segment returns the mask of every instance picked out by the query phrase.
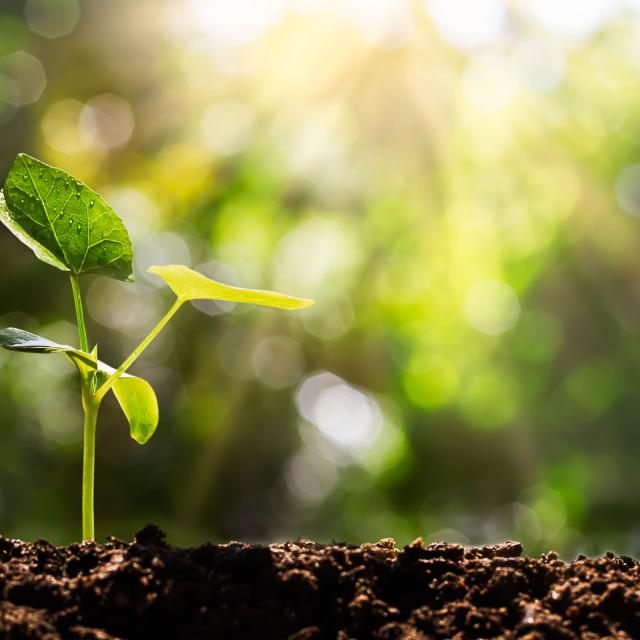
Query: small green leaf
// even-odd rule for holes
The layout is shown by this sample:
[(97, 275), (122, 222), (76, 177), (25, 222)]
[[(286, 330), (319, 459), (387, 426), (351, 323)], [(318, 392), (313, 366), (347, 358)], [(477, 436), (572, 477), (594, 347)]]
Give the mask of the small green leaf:
[[(141, 444), (146, 443), (155, 431), (159, 418), (158, 405), (154, 390), (148, 382), (143, 379), (125, 373), (114, 383), (113, 391), (129, 423), (132, 438)], [(116, 370), (97, 359), (97, 347), (89, 354), (69, 346), (54, 342), (35, 334), (14, 328), (0, 329), (0, 346), (8, 350), (36, 353), (63, 353), (75, 364), (82, 375), (86, 376), (88, 371), (97, 371), (99, 386)]]
[(200, 299), (220, 300), (254, 304), (285, 309), (301, 309), (314, 304), (313, 300), (293, 297), (271, 291), (246, 289), (230, 286), (213, 280), (182, 265), (167, 265), (149, 267), (148, 272), (157, 275), (166, 282), (180, 300), (185, 301)]
[(84, 184), (60, 169), (52, 167), (25, 154), (18, 154), (5, 182), (4, 193), (7, 208), (0, 207), (0, 221), (43, 261), (62, 270), (68, 270), (77, 275), (84, 273), (104, 274), (123, 281), (132, 281), (132, 249), (127, 231), (123, 223), (101, 196)]
[(96, 360), (93, 356), (73, 347), (57, 343), (32, 333), (16, 328), (7, 328), (0, 331), (0, 346), (8, 350), (37, 353), (64, 353), (79, 368), (88, 366), (95, 369), (96, 367)]
[[(154, 390), (146, 380), (124, 373), (114, 384), (112, 389), (129, 423), (131, 437), (140, 444), (145, 444), (155, 432), (159, 419), (159, 412), (157, 400)], [(105, 381), (116, 370), (99, 361), (99, 385)]]

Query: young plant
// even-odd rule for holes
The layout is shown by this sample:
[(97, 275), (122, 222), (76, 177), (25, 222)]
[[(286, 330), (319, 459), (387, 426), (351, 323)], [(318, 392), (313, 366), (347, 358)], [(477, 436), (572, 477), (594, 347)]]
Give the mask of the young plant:
[(131, 242), (124, 224), (102, 197), (83, 183), (64, 172), (25, 154), (18, 154), (10, 170), (0, 195), (0, 221), (42, 261), (69, 274), (77, 321), (80, 348), (59, 344), (20, 329), (10, 328), (0, 330), (0, 346), (9, 350), (36, 353), (62, 353), (75, 365), (79, 373), (84, 421), (82, 496), (82, 520), (83, 540), (94, 540), (94, 481), (96, 424), (101, 401), (112, 390), (128, 421), (132, 438), (141, 444), (146, 443), (156, 430), (159, 417), (157, 400), (151, 384), (126, 372), (185, 302), (198, 299), (234, 301), (285, 309), (300, 309), (313, 304), (312, 300), (297, 298), (274, 292), (233, 287), (215, 281), (182, 265), (153, 266), (147, 270), (162, 279), (176, 295), (176, 300), (164, 316), (118, 368), (114, 369), (99, 360), (97, 346), (89, 348), (78, 277), (85, 274), (101, 274), (126, 282), (133, 282)]

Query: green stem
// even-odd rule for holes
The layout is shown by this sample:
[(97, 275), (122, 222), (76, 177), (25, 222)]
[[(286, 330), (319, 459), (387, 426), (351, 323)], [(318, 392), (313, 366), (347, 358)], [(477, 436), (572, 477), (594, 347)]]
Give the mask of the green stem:
[[(94, 375), (86, 377), (83, 374), (81, 383), (82, 393), (82, 402), (85, 416), (84, 425), (83, 452), (82, 501), (82, 527), (84, 540), (94, 540), (95, 535), (94, 526), (94, 483), (95, 461), (95, 442), (97, 419), (100, 402), (95, 400), (93, 395)], [(73, 293), (81, 349), (85, 352), (89, 352), (88, 342), (80, 289), (77, 275), (69, 274)]]
[(81, 349), (87, 353), (89, 352), (87, 335), (80, 289), (77, 275), (72, 273), (70, 277), (74, 300)]
[(100, 403), (91, 398), (84, 397), (83, 404), (85, 413), (84, 430), (83, 465), (82, 488), (82, 518), (83, 540), (94, 540), (95, 536), (94, 525), (94, 483), (95, 461), (95, 442), (97, 418)]
[(121, 377), (159, 333), (180, 308), (184, 301), (179, 297), (166, 314), (141, 342), (131, 354), (105, 382), (100, 387), (96, 392), (94, 397), (97, 402), (100, 402), (116, 381)]

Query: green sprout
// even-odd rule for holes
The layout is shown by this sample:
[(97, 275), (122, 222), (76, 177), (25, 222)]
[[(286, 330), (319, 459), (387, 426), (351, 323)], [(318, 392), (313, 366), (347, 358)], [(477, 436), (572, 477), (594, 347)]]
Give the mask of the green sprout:
[(101, 402), (109, 391), (113, 392), (128, 421), (132, 438), (140, 444), (146, 443), (155, 432), (159, 418), (156, 395), (148, 382), (126, 372), (185, 302), (196, 300), (221, 300), (254, 304), (290, 310), (303, 308), (313, 304), (312, 300), (293, 297), (275, 292), (234, 287), (217, 282), (182, 265), (151, 266), (148, 271), (162, 279), (176, 295), (175, 302), (164, 316), (118, 368), (111, 368), (98, 359), (97, 345), (90, 350), (78, 277), (84, 274), (101, 274), (126, 282), (133, 282), (131, 242), (124, 224), (102, 197), (79, 180), (26, 154), (19, 154), (12, 165), (0, 195), (0, 221), (43, 262), (69, 273), (77, 321), (80, 348), (56, 343), (31, 333), (15, 328), (0, 329), (0, 345), (8, 350), (38, 353), (63, 353), (77, 368), (80, 378), (84, 425), (82, 494), (82, 520), (83, 540), (94, 540), (94, 483), (96, 423)]

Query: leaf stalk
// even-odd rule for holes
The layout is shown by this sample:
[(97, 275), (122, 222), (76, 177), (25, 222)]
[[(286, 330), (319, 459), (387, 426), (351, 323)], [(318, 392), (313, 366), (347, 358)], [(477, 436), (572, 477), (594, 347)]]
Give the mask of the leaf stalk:
[(158, 323), (140, 343), (134, 350), (104, 383), (99, 387), (94, 396), (99, 403), (115, 383), (128, 369), (155, 338), (169, 321), (177, 312), (185, 301), (182, 298), (178, 298), (173, 305)]
[(88, 342), (83, 308), (80, 289), (77, 275), (71, 272), (70, 279), (73, 293), (77, 322), (81, 350), (87, 353), (89, 352)]

